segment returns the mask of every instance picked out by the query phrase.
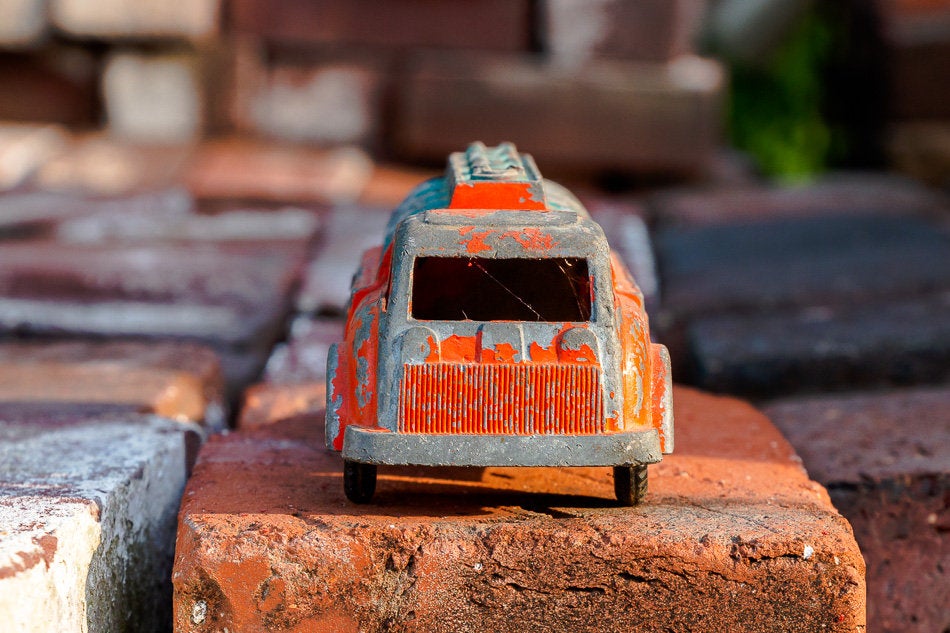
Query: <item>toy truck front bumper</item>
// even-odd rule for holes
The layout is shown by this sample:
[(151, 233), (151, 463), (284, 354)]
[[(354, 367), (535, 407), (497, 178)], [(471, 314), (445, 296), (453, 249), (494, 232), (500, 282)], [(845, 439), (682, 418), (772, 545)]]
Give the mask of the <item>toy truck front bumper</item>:
[(628, 466), (658, 462), (661, 458), (659, 435), (655, 429), (636, 432), (575, 436), (557, 435), (504, 435), (408, 434), (351, 426), (347, 426), (343, 446), (343, 459), (362, 463), (384, 465), (457, 466)]

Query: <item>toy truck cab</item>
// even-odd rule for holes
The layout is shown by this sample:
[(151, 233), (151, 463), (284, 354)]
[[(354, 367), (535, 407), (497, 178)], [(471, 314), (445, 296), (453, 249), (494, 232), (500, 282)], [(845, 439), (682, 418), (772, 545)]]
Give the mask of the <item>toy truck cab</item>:
[(622, 262), (611, 252), (602, 230), (567, 189), (541, 178), (532, 158), (506, 143), (492, 149), (478, 143), (450, 157), (446, 176), (421, 184), (392, 215), (383, 246), (367, 251), (354, 280), (343, 342), (330, 349), (326, 428), (327, 446), (344, 454), (344, 491), (355, 502), (369, 502), (375, 490), (376, 464), (482, 466), (613, 466), (617, 498), (624, 504), (639, 504), (646, 490), (646, 467), (674, 449), (669, 358), (664, 346), (651, 343), (642, 296)]

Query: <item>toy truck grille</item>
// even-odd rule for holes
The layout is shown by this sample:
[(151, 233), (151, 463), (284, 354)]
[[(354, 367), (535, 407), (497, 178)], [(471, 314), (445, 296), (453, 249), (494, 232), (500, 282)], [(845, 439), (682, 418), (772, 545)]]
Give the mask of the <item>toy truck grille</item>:
[(590, 435), (604, 432), (604, 415), (600, 379), (601, 367), (594, 365), (547, 365), (435, 363), (405, 365), (399, 410), (399, 431), (403, 433), (493, 435), (528, 435), (543, 434)]

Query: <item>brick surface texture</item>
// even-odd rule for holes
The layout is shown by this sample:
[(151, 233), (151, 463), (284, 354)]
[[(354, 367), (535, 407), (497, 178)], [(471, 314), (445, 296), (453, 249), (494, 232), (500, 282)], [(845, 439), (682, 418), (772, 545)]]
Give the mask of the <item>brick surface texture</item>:
[(0, 545), (0, 621), (4, 630), (81, 632), (88, 631), (164, 631), (169, 626), (169, 577), (173, 551), (176, 511), (198, 437), (198, 427), (133, 413), (106, 410), (77, 412), (68, 408), (24, 409), (0, 404)]
[(876, 394), (860, 394), (789, 399), (770, 404), (767, 411), (796, 447), (813, 477), (827, 486), (836, 507), (850, 520), (867, 564), (868, 618), (874, 630), (888, 633), (946, 631), (950, 623), (950, 503), (950, 387), (899, 390)]
[(183, 501), (174, 574), (176, 630), (440, 631), (641, 630), (852, 631), (864, 629), (864, 565), (847, 523), (834, 511), (823, 488), (809, 480), (792, 449), (764, 417), (746, 404), (679, 388), (674, 397), (677, 409), (677, 453), (651, 469), (651, 492), (645, 505), (635, 509), (614, 508), (609, 469), (383, 469), (375, 505), (356, 507), (343, 499), (340, 459), (323, 449), (321, 417), (304, 414), (213, 440), (204, 449)]

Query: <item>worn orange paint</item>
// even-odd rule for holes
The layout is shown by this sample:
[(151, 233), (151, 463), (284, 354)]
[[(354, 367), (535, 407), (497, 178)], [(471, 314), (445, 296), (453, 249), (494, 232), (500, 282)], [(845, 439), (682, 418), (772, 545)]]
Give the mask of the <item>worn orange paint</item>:
[(543, 197), (536, 196), (531, 190), (531, 183), (523, 182), (481, 182), (476, 184), (464, 183), (458, 185), (454, 188), (449, 208), (458, 209), (471, 209), (546, 210), (545, 201)]
[(446, 363), (407, 365), (403, 388), (400, 394), (400, 432), (434, 434), (501, 434), (510, 435), (549, 434), (588, 435), (603, 432), (603, 401), (601, 394), (599, 367), (575, 364)]
[(660, 355), (660, 345), (651, 345), (651, 383), (650, 388), (651, 392), (652, 408), (651, 412), (653, 424), (658, 430), (660, 438), (661, 450), (666, 450), (667, 439), (664, 434), (661, 424), (664, 412), (664, 392), (666, 388), (666, 369)]
[(514, 363), (517, 351), (512, 344), (505, 342), (495, 344), (494, 348), (481, 348), (481, 356), (480, 360), (483, 362), (491, 362)]
[(469, 253), (475, 254), (487, 250), (491, 250), (491, 247), (484, 242), (485, 238), (496, 231), (490, 229), (482, 231), (474, 231), (474, 226), (460, 227), (459, 232), (464, 238), (458, 242), (460, 245), (464, 245)]
[(652, 407), (644, 406), (651, 395), (648, 382), (652, 380), (651, 374), (648, 331), (642, 295), (630, 277), (626, 268), (613, 251), (611, 257), (611, 271), (613, 276), (618, 318), (618, 334), (622, 351), (622, 373), (624, 377), (623, 388), (624, 398), (623, 423), (626, 430), (652, 425), (659, 427), (660, 420), (653, 420)]
[(534, 251), (548, 251), (558, 245), (549, 233), (544, 232), (540, 229), (535, 227), (526, 227), (519, 230), (515, 230), (507, 231), (501, 234), (500, 238), (509, 238), (514, 240), (527, 250)]
[(441, 341), (441, 354), (436, 353), (434, 344), (430, 342), (430, 354), (425, 362), (439, 362), (440, 360), (444, 362), (475, 362), (477, 358), (478, 341), (476, 336), (468, 336), (452, 335)]
[(596, 362), (596, 353), (587, 345), (581, 345), (579, 349), (574, 350), (563, 348), (559, 348), (557, 353), (559, 362), (564, 362), (578, 364), (592, 364)]

